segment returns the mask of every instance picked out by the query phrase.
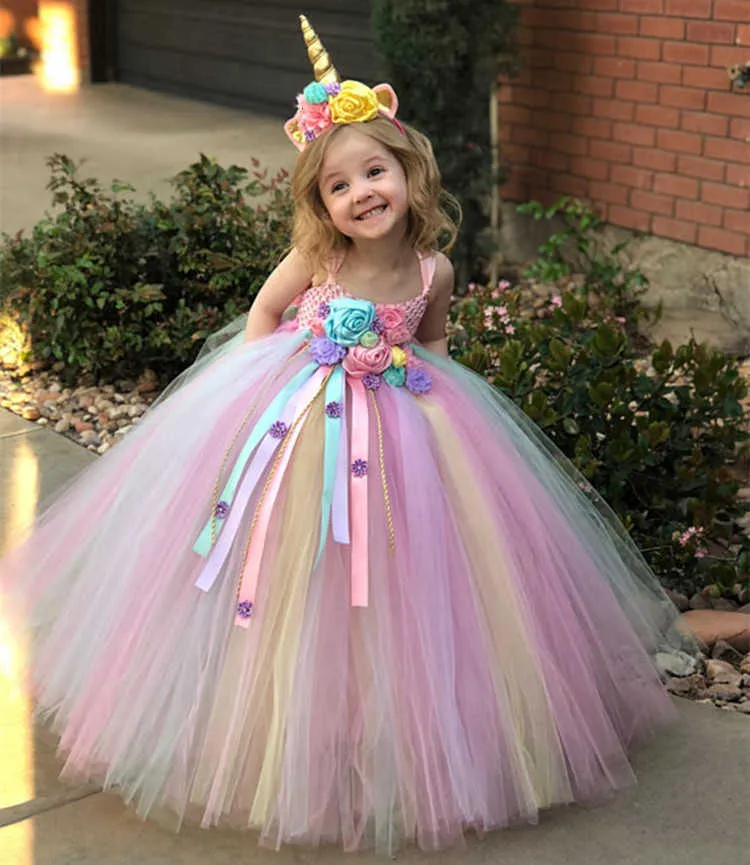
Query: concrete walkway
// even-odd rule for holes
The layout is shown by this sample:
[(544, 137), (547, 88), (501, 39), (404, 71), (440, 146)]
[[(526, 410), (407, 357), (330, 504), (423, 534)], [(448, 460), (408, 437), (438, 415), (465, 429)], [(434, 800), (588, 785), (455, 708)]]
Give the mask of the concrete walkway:
[(76, 160), (85, 159), (84, 176), (94, 176), (107, 187), (114, 178), (131, 183), (144, 199), (151, 190), (164, 197), (169, 193), (168, 179), (197, 159), (201, 152), (218, 159), (221, 164), (248, 167), (253, 156), (271, 170), (292, 167), (296, 153), (283, 132), (281, 120), (115, 84), (88, 86), (71, 95), (45, 93), (32, 75), (0, 79), (0, 231), (11, 233), (30, 228), (50, 207), (51, 197), (45, 187), (50, 175), (44, 161), (53, 153), (62, 153)]
[[(544, 814), (539, 826), (492, 833), (482, 841), (470, 840), (468, 850), (432, 855), (409, 850), (397, 857), (401, 862), (449, 865), (661, 865), (738, 865), (746, 860), (750, 830), (750, 720), (746, 716), (679, 701), (680, 724), (633, 757), (640, 784), (596, 808), (562, 808)], [(8, 645), (0, 623), (0, 827), (0, 865), (189, 865), (208, 862), (212, 865), (316, 863), (354, 862), (371, 865), (384, 860), (369, 854), (347, 856), (339, 851), (286, 848), (279, 853), (258, 848), (256, 835), (187, 827), (177, 835), (158, 820), (142, 822), (114, 795), (85, 786), (71, 787), (59, 781), (54, 736), (30, 721), (30, 703), (13, 675), (2, 675), (2, 659), (24, 650), (20, 645)], [(89, 452), (47, 430), (0, 409), (0, 535), (6, 548), (33, 516), (39, 501), (65, 483), (94, 458)]]

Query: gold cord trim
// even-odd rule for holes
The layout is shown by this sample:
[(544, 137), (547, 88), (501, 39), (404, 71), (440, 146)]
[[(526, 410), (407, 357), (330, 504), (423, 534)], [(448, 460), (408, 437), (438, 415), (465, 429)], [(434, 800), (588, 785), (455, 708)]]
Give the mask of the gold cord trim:
[(370, 390), (369, 392), (375, 415), (376, 420), (378, 444), (378, 452), (379, 464), (389, 536), (389, 550), (392, 555), (395, 551), (395, 536), (388, 483), (385, 468), (385, 463), (383, 441), (383, 433), (381, 417), (377, 399), (374, 391)]

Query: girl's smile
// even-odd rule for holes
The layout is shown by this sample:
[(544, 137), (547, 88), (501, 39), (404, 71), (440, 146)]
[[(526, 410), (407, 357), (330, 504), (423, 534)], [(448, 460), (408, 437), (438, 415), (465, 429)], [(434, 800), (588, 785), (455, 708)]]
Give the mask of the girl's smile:
[(390, 237), (396, 232), (403, 233), (406, 229), (408, 210), (408, 191), (406, 177), (399, 161), (384, 145), (352, 126), (341, 131), (331, 145), (322, 163), (319, 190), (324, 205), (335, 227), (344, 235), (354, 240), (375, 240)]

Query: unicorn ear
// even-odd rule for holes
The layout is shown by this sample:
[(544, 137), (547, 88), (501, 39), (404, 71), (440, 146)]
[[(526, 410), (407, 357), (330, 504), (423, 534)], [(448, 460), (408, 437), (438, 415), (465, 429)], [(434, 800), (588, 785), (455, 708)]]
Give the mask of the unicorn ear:
[(305, 140), (304, 135), (299, 128), (296, 116), (286, 121), (284, 125), (284, 130), (288, 137), (299, 151), (303, 150), (305, 146)]
[(391, 86), (387, 84), (379, 84), (372, 88), (377, 97), (380, 107), (381, 112), (394, 120), (398, 106), (398, 99), (395, 92)]

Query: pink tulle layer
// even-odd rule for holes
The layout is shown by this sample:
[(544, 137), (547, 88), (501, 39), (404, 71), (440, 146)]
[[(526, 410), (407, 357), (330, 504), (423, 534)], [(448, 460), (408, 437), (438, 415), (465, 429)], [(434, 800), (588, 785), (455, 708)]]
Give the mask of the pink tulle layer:
[(235, 626), (237, 586), (252, 523), (270, 467), (258, 482), (229, 555), (209, 592), (194, 585), (206, 561), (191, 548), (210, 513), (216, 487), (272, 397), (307, 363), (298, 334), (284, 332), (252, 346), (231, 346), (180, 386), (107, 455), (84, 472), (43, 515), (33, 534), (0, 564), (2, 586), (35, 627), (33, 685), (40, 707), (59, 731), (66, 776), (91, 778), (119, 788), (143, 815), (166, 806), (180, 817), (259, 830), (265, 845), (337, 843), (351, 850), (370, 845), (389, 852), (406, 840), (429, 850), (461, 843), (466, 827), (482, 830), (537, 819), (539, 810), (557, 803), (595, 799), (632, 782), (627, 747), (670, 719), (672, 710), (648, 655), (673, 636), (673, 612), (637, 553), (605, 508), (582, 492), (572, 472), (508, 401), (456, 364), (425, 356), (434, 386), (424, 397), (383, 385), (369, 416), (368, 502), (369, 604), (350, 605), (351, 548), (328, 537), (319, 560), (325, 403), (322, 395), (312, 406), (285, 473), (268, 531), (249, 628)]

